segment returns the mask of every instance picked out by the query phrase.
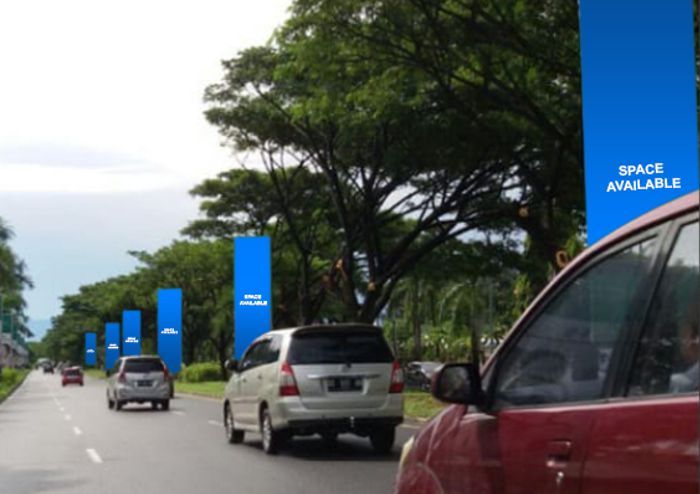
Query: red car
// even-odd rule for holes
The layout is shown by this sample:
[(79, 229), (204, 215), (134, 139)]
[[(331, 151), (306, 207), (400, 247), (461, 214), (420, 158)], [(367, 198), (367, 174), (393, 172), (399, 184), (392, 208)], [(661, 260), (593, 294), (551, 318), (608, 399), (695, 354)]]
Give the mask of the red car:
[(83, 372), (80, 367), (69, 367), (62, 370), (62, 386), (66, 386), (68, 384), (78, 384), (82, 387), (84, 385)]
[(435, 398), (454, 404), (432, 419), (417, 435), (404, 446), (395, 491), (400, 494), (462, 493), (467, 494), (607, 494), (698, 493), (700, 341), (698, 336), (700, 268), (700, 254), (698, 222), (699, 194), (695, 192), (658, 208), (624, 226), (582, 253), (550, 283), (528, 308), (481, 371), (471, 364), (447, 364), (435, 373), (431, 387)]

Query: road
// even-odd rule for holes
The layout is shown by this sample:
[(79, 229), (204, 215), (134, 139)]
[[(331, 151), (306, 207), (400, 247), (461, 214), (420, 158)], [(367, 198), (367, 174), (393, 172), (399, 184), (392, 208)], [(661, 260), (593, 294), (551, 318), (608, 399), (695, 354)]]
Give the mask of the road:
[(104, 382), (86, 377), (85, 386), (60, 387), (60, 376), (33, 371), (22, 386), (0, 407), (0, 494), (51, 493), (142, 493), (193, 494), (238, 493), (273, 494), (351, 493), (356, 494), (391, 493), (401, 446), (416, 430), (408, 426), (400, 426), (393, 455), (384, 457), (373, 454), (368, 440), (342, 435), (335, 450), (327, 450), (318, 438), (298, 438), (276, 456), (267, 456), (261, 451), (259, 436), (248, 434), (244, 445), (230, 445), (225, 440), (219, 404), (216, 400), (181, 397), (172, 400), (170, 412), (150, 410), (150, 406), (130, 405), (119, 413), (106, 408)]

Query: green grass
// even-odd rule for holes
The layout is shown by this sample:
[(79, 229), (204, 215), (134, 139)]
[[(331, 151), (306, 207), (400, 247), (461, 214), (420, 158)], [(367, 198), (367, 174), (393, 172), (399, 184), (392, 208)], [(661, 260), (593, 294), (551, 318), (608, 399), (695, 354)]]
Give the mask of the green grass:
[(23, 369), (3, 369), (2, 373), (0, 376), (0, 402), (2, 402), (26, 376), (29, 372), (29, 370)]
[(106, 377), (104, 370), (100, 369), (90, 368), (86, 368), (88, 369), (84, 369), (84, 374), (93, 378), (98, 379), (105, 379)]
[(175, 381), (175, 389), (176, 393), (181, 393), (198, 395), (216, 398), (222, 398), (223, 396), (226, 383), (225, 381), (207, 381), (195, 383)]
[(406, 391), (404, 394), (404, 411), (406, 417), (422, 419), (426, 419), (431, 417), (441, 411), (446, 405), (434, 399), (429, 393), (420, 391)]
[[(406, 417), (417, 419), (426, 419), (441, 411), (445, 405), (433, 399), (429, 393), (417, 391), (408, 391), (404, 393), (404, 400), (405, 404), (404, 408)], [(194, 383), (175, 381), (175, 393), (191, 394), (215, 398), (222, 398), (226, 383), (223, 381), (209, 381)]]

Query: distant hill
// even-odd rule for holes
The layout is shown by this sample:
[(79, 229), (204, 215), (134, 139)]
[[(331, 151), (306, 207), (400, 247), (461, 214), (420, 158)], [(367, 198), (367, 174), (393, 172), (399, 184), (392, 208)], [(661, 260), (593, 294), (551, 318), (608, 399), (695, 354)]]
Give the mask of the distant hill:
[(51, 326), (51, 321), (48, 319), (41, 319), (39, 320), (29, 320), (28, 326), (34, 335), (34, 337), (30, 338), (29, 341), (37, 341), (41, 340), (47, 331)]

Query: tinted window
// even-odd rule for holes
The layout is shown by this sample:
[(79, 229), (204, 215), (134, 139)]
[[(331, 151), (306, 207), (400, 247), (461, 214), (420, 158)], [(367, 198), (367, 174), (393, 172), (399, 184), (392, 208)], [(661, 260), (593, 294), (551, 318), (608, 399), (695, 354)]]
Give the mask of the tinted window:
[(321, 364), (344, 363), (388, 363), (393, 361), (393, 356), (383, 337), (379, 332), (358, 331), (339, 331), (308, 332), (295, 335), (292, 340), (288, 358), (289, 364)]
[(269, 341), (263, 360), (265, 364), (273, 363), (277, 361), (279, 357), (281, 342), (281, 337), (277, 336), (272, 336)]
[(243, 371), (256, 367), (265, 363), (265, 360), (268, 353), (269, 345), (269, 340), (265, 340), (253, 344), (245, 353), (241, 361), (240, 370)]
[(633, 367), (629, 394), (636, 395), (693, 392), (697, 393), (699, 380), (698, 358), (700, 357), (700, 344), (698, 332), (699, 308), (700, 260), (699, 230), (697, 221), (682, 228), (675, 243), (664, 270), (658, 290), (653, 299), (635, 363)]
[(67, 369), (65, 372), (65, 374), (70, 375), (79, 375), (81, 374), (81, 370), (79, 369)]
[(152, 359), (141, 359), (137, 360), (131, 359), (125, 361), (124, 368), (124, 372), (135, 373), (145, 373), (152, 372), (163, 371), (163, 365), (160, 360)]
[(656, 241), (652, 239), (635, 245), (615, 254), (596, 264), (570, 283), (543, 309), (508, 352), (497, 377), (496, 406), (503, 407), (589, 400), (600, 397), (610, 357), (626, 318), (632, 309), (632, 302), (651, 263)]

